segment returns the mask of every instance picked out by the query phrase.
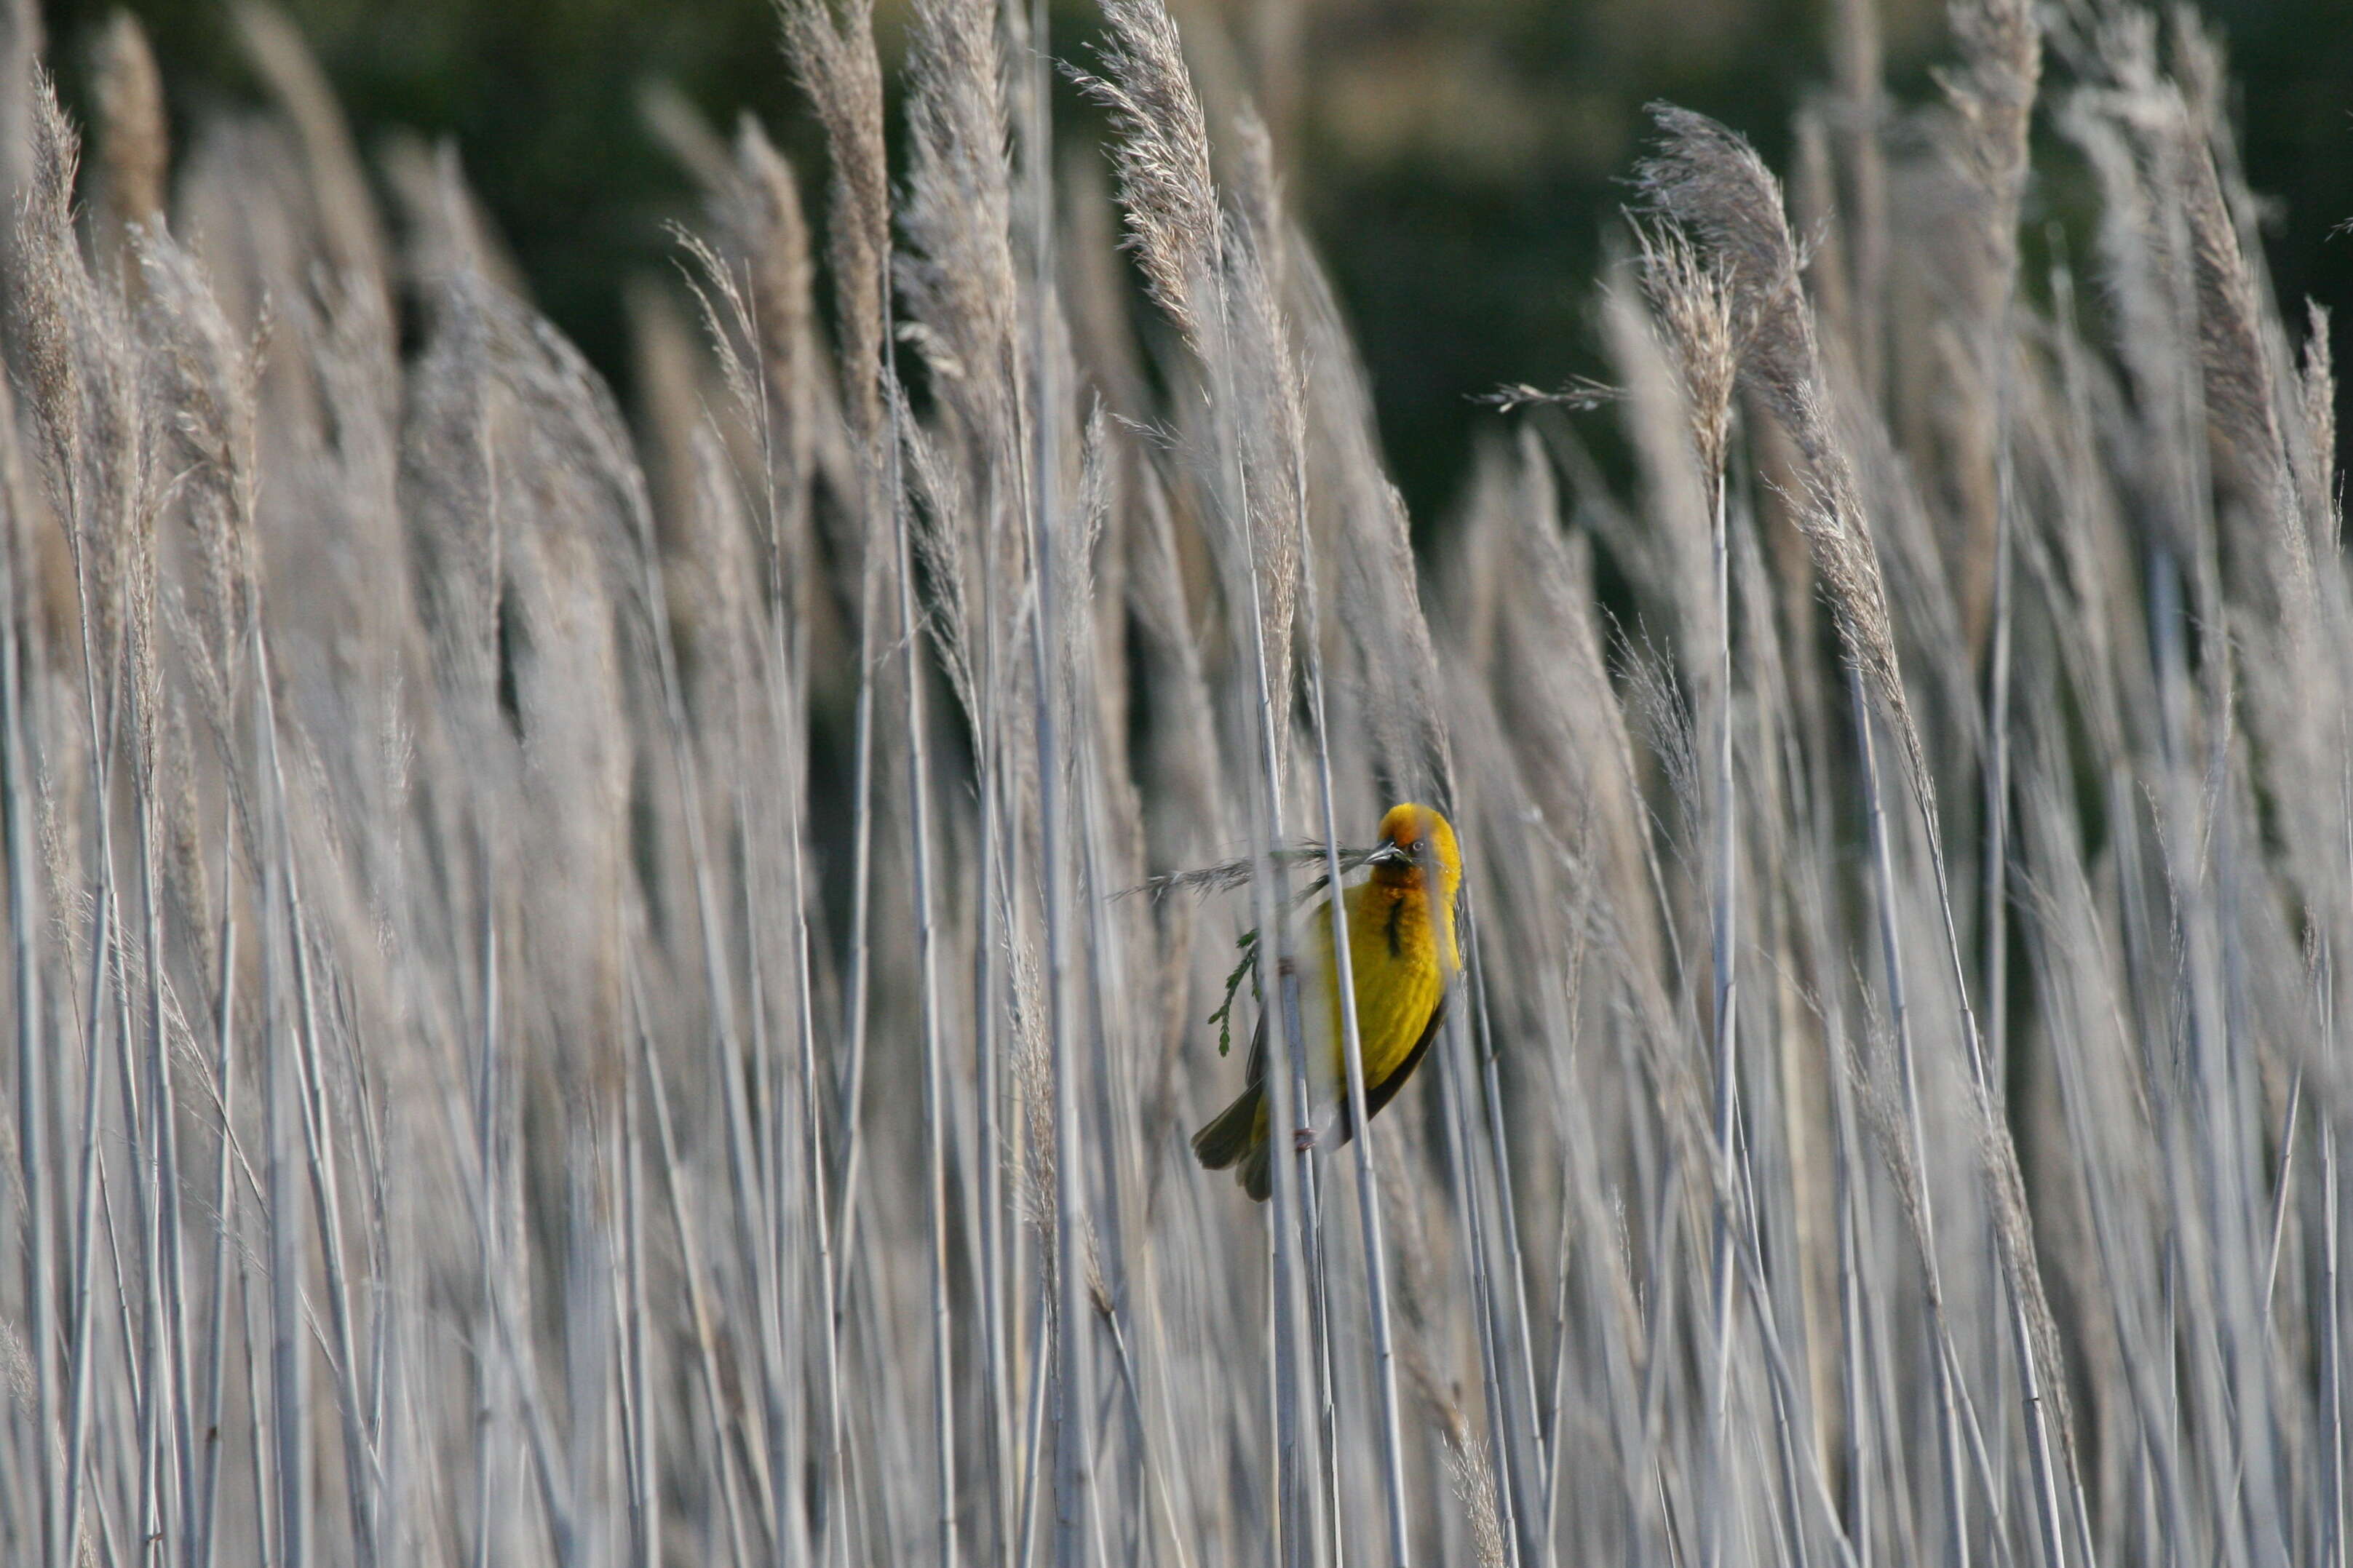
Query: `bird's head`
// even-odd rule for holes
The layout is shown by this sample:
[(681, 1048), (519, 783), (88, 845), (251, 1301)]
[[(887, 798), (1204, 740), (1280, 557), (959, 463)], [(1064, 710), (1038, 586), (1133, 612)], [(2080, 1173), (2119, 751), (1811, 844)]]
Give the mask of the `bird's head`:
[(1461, 859), (1455, 834), (1447, 820), (1432, 808), (1407, 802), (1390, 808), (1380, 824), (1377, 846), (1368, 860), (1374, 880), (1387, 886), (1419, 889), (1425, 886), (1425, 868), (1438, 873), (1445, 901), (1451, 903), (1461, 880)]

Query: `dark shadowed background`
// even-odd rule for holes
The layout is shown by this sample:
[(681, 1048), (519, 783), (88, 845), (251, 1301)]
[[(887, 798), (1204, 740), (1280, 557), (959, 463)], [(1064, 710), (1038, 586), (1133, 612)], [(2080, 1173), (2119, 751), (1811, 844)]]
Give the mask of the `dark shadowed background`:
[[(1744, 131), (1780, 167), (1793, 114), (1827, 79), (1831, 0), (1194, 0), (1175, 7), (1208, 73), (1253, 83), (1283, 140), (1293, 200), (1336, 277), (1372, 372), (1391, 466), (1419, 517), (1444, 509), (1484, 411), (1468, 399), (1506, 382), (1549, 386), (1590, 369), (1586, 321), (1594, 274), (1655, 98), (1699, 108)], [(364, 152), (403, 130), (453, 142), (543, 307), (626, 392), (629, 372), (623, 297), (631, 281), (670, 272), (666, 220), (688, 216), (683, 175), (648, 128), (643, 103), (657, 83), (675, 89), (722, 126), (747, 109), (812, 167), (818, 150), (779, 56), (770, 7), (758, 0), (291, 0), (287, 7), (332, 78)], [(2353, 212), (2353, 5), (2344, 0), (2212, 0), (2199, 8), (2227, 43), (2250, 183), (2275, 204), (2265, 234), (2281, 300), (2353, 306), (2353, 238), (2330, 237)], [(137, 0), (166, 79), (177, 143), (259, 95), (220, 0)], [(1929, 100), (1945, 36), (1937, 0), (1882, 0), (1888, 83), (1898, 105)], [(81, 100), (90, 50), (112, 4), (54, 0), (44, 8), (68, 100)], [(1065, 58), (1086, 59), (1093, 7), (1056, 0), (1054, 49)], [(2069, 217), (2066, 191), (2029, 192), (2030, 235)], [(903, 0), (878, 0), (886, 54), (896, 52)], [(1091, 132), (1065, 102), (1068, 132)]]

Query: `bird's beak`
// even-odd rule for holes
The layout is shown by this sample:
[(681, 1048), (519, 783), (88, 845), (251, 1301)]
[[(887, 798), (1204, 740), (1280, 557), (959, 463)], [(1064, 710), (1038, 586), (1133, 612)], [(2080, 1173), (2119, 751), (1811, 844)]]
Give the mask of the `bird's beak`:
[(1412, 864), (1412, 858), (1406, 850), (1392, 840), (1384, 840), (1378, 847), (1367, 858), (1366, 864), (1377, 867), (1408, 865)]

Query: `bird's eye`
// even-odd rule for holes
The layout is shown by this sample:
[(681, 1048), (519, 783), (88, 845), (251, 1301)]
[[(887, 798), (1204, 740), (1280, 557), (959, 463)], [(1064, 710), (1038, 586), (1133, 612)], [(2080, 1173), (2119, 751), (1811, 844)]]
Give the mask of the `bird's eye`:
[(1426, 852), (1427, 848), (1427, 839), (1419, 839), (1412, 845), (1409, 852), (1418, 857)]

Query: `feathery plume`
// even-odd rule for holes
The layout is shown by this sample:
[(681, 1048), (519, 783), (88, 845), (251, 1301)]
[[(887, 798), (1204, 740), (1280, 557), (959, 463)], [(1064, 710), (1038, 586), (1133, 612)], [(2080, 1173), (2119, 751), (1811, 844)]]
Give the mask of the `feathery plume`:
[(1102, 52), (1103, 76), (1073, 73), (1082, 91), (1106, 110), (1116, 132), (1112, 152), (1130, 238), (1154, 302), (1174, 321), (1198, 353), (1204, 348), (1204, 317), (1215, 308), (1204, 295), (1219, 274), (1223, 226), (1210, 170), (1209, 145), (1203, 111), (1185, 62), (1176, 27), (1162, 0), (1106, 0), (1103, 7), (1110, 40)]

